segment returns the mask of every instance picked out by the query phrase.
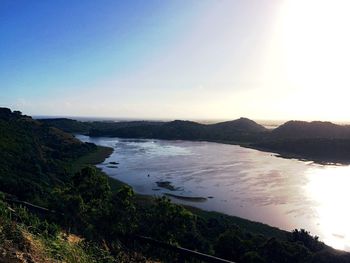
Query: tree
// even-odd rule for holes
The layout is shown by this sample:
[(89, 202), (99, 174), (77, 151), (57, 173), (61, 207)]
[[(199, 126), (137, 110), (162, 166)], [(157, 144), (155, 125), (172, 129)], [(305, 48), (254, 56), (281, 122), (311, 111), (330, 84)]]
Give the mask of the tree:
[(299, 242), (301, 243), (310, 250), (314, 252), (316, 252), (323, 249), (325, 247), (323, 243), (322, 243), (318, 240), (318, 236), (314, 236), (314, 237), (309, 234), (311, 233), (303, 229), (298, 230), (296, 229), (295, 228), (288, 236), (288, 241), (293, 242)]
[(183, 243), (185, 233), (194, 231), (195, 225), (195, 217), (192, 213), (185, 209), (181, 206), (173, 204), (168, 198), (164, 197), (155, 200), (155, 204), (146, 212), (146, 216), (143, 220), (141, 227), (141, 231), (146, 228), (145, 234), (153, 237), (153, 238), (174, 244)]
[(238, 231), (234, 229), (229, 229), (220, 235), (214, 247), (215, 253), (217, 256), (231, 260), (238, 261), (245, 251), (245, 249), (243, 245), (243, 241), (239, 235)]
[(72, 183), (69, 185), (63, 188), (56, 189), (54, 196), (56, 196), (57, 209), (65, 215), (66, 222), (69, 228), (80, 229), (87, 236), (92, 239), (95, 237), (99, 236), (98, 229), (101, 228), (100, 224), (104, 222), (109, 213), (111, 196), (111, 192), (107, 177), (105, 175), (97, 173), (96, 169), (91, 167), (86, 167), (75, 174), (72, 178)]

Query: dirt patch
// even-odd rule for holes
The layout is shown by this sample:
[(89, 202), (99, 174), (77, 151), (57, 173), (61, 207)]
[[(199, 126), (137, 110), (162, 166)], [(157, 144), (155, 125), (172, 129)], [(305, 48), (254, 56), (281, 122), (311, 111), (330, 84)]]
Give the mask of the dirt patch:
[(7, 240), (1, 245), (0, 252), (0, 262), (5, 263), (50, 263), (59, 262), (48, 258), (44, 251), (45, 250), (40, 241), (34, 239), (32, 235), (26, 231), (22, 231), (22, 242), (19, 244), (12, 241)]

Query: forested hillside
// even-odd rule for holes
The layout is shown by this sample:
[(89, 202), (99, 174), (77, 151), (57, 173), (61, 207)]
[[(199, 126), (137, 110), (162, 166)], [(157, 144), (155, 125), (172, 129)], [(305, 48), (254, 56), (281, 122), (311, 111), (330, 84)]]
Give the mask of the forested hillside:
[(338, 125), (330, 122), (312, 121), (314, 122), (296, 121), (289, 121), (273, 130), (267, 136), (256, 142), (251, 144), (251, 147), (258, 148), (264, 150), (280, 153), (282, 156), (309, 159), (317, 162), (334, 163), (350, 163), (350, 125)]
[(42, 202), (44, 197), (48, 195), (54, 186), (59, 185), (67, 181), (69, 176), (66, 167), (69, 163), (77, 158), (97, 149), (96, 145), (90, 144), (82, 143), (71, 135), (56, 128), (45, 125), (27, 116), (23, 116), (20, 112), (12, 112), (8, 109), (2, 107), (0, 110), (0, 190), (5, 191), (10, 194), (14, 194), (19, 198), (27, 200), (34, 200), (38, 202)]
[(104, 121), (98, 122), (83, 122), (66, 119), (42, 119), (39, 121), (64, 130), (68, 132), (73, 132), (87, 134), (91, 136), (103, 136), (129, 138), (143, 138), (174, 139), (191, 140), (228, 141), (247, 142), (255, 141), (262, 134), (268, 130), (255, 122), (246, 118), (241, 118), (236, 120), (212, 124), (203, 124), (191, 121), (178, 120), (167, 122), (142, 121), (120, 122), (108, 122)]

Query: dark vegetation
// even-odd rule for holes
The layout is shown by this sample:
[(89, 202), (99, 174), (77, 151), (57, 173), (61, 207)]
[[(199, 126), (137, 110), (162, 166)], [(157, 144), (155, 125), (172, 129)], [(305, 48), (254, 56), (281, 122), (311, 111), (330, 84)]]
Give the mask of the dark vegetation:
[[(350, 126), (317, 121), (312, 122), (296, 121), (289, 121), (273, 130), (269, 130), (251, 120), (245, 118), (241, 118), (236, 120), (214, 124), (203, 124), (187, 121), (155, 122), (81, 122), (65, 119), (51, 119), (41, 120), (42, 122), (51, 124), (66, 131), (70, 132), (74, 129), (77, 132), (83, 133), (93, 136), (105, 136), (127, 138), (146, 138), (167, 139), (174, 140), (178, 139), (185, 140), (201, 140), (234, 144), (262, 150), (275, 152), (284, 157), (289, 157), (313, 160), (318, 162), (337, 163), (350, 163)], [(82, 129), (75, 129), (77, 124), (82, 125)], [(72, 125), (68, 125), (71, 121)]]
[(346, 125), (338, 125), (328, 122), (321, 122), (317, 121), (313, 122), (290, 121), (275, 129), (270, 133), (268, 137), (252, 145), (253, 147), (276, 152), (284, 156), (297, 157), (309, 159), (319, 162), (336, 163), (350, 163), (350, 126)]
[(82, 143), (69, 134), (65, 133), (58, 129), (41, 123), (27, 116), (23, 116), (18, 112), (13, 113), (8, 109), (0, 109), (0, 189), (3, 189), (21, 199), (33, 201), (40, 204), (45, 204), (46, 198), (50, 194), (53, 187), (63, 184), (69, 177), (67, 166), (71, 161), (76, 159), (81, 156), (97, 150), (96, 145)]
[[(240, 119), (232, 121), (206, 125), (194, 122), (177, 120), (169, 122), (149, 122), (145, 121), (131, 122), (82, 122), (66, 119), (42, 119), (41, 122), (49, 124), (68, 132), (73, 132), (84, 133), (93, 136), (102, 136), (128, 138), (148, 138), (171, 139), (193, 140), (238, 141), (249, 141), (254, 140), (257, 134), (268, 130), (267, 129), (251, 120), (244, 118), (240, 118)], [(80, 123), (81, 129), (77, 129)]]
[[(135, 195), (131, 188), (109, 178), (100, 171), (86, 164), (99, 162), (110, 153), (108, 149), (89, 144), (83, 144), (70, 135), (52, 127), (47, 123), (42, 123), (7, 109), (0, 109), (0, 176), (1, 180), (0, 191), (4, 193), (0, 195), (0, 257), (7, 255), (14, 249), (26, 252), (28, 257), (33, 257), (33, 247), (42, 251), (36, 251), (37, 256), (65, 262), (146, 262), (146, 259), (154, 259), (163, 262), (177, 262), (179, 255), (138, 241), (134, 236), (147, 236), (164, 242), (239, 262), (350, 262), (350, 255), (330, 248), (304, 230), (295, 230), (290, 233), (258, 223), (251, 222), (243, 219), (181, 206), (172, 203), (166, 197), (160, 198), (143, 197)], [(56, 212), (48, 214), (36, 214), (6, 200), (16, 198), (49, 208)], [(66, 239), (73, 234), (79, 237), (80, 242), (69, 243)], [(40, 242), (40, 246), (31, 246), (27, 243)], [(33, 258), (32, 262), (42, 262)], [(188, 258), (187, 262), (196, 262)]]
[(289, 121), (273, 130), (271, 137), (275, 139), (315, 139), (319, 138), (328, 139), (350, 139), (350, 125), (343, 125), (345, 126), (335, 124), (328, 122), (315, 121), (311, 122), (299, 121)]
[(319, 138), (315, 139), (300, 139), (272, 141), (257, 143), (253, 145), (255, 148), (259, 148), (263, 150), (267, 150), (279, 153), (284, 157), (292, 157), (309, 159), (317, 162), (324, 163), (350, 163), (350, 139), (330, 139)]
[(142, 126), (150, 126), (148, 125), (155, 126), (162, 125), (164, 122), (146, 121), (135, 121), (123, 122), (101, 121), (85, 122), (64, 118), (58, 118), (54, 119), (40, 119), (40, 121), (49, 125), (50, 126), (56, 127), (64, 131), (69, 133), (73, 133), (90, 134), (90, 131), (94, 130), (98, 131), (102, 131), (105, 135), (113, 132), (114, 130), (119, 129)]

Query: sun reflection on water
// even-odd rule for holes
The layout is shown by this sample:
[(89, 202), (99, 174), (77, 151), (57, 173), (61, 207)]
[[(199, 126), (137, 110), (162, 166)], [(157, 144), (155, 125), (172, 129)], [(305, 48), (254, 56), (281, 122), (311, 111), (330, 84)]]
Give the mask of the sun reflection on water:
[(322, 167), (313, 167), (306, 171), (306, 174), (309, 180), (306, 186), (306, 194), (311, 199), (316, 202), (315, 209), (318, 216), (317, 222), (315, 222), (320, 230), (322, 242), (323, 241), (337, 249), (350, 250), (350, 211), (349, 207), (350, 195), (350, 166), (326, 166)]

